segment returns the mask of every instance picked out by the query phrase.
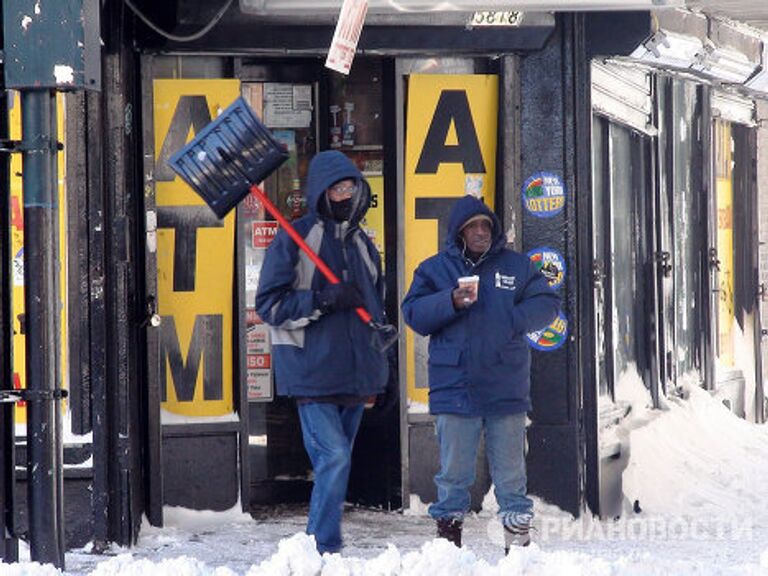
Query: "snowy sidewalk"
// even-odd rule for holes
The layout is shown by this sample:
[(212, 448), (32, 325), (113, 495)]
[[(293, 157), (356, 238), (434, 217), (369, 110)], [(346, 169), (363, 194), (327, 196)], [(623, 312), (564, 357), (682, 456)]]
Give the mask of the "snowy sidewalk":
[[(465, 547), (460, 551), (443, 540), (433, 540), (434, 524), (428, 517), (354, 509), (346, 512), (344, 527), (347, 545), (342, 555), (318, 557), (309, 538), (301, 533), (305, 521), (304, 510), (276, 509), (258, 520), (233, 512), (218, 514), (166, 509), (167, 527), (160, 529), (144, 526), (138, 545), (131, 550), (114, 550), (111, 558), (78, 551), (67, 554), (67, 574), (103, 576), (123, 575), (247, 576), (320, 575), (327, 576), (360, 575), (491, 576), (582, 574), (586, 575), (639, 574), (768, 574), (768, 529), (744, 521), (724, 525), (718, 534), (718, 525), (682, 518), (631, 519), (617, 522), (578, 521), (547, 507), (547, 512), (539, 515), (539, 544), (517, 551), (505, 559), (500, 528), (490, 514), (474, 515), (466, 520)], [(23, 563), (7, 573), (0, 566), (0, 574), (36, 576), (57, 572)]]
[[(343, 529), (346, 545), (342, 555), (318, 557), (310, 538), (302, 533), (307, 516), (305, 507), (273, 507), (257, 512), (254, 518), (236, 511), (217, 513), (165, 508), (165, 528), (142, 527), (138, 544), (130, 549), (112, 549), (109, 555), (94, 555), (86, 549), (66, 553), (67, 576), (177, 576), (288, 576), (402, 575), (425, 576), (605, 575), (698, 574), (768, 575), (768, 427), (739, 420), (702, 390), (692, 389), (687, 400), (669, 399), (665, 410), (638, 412), (634, 422), (622, 432), (631, 436), (631, 455), (622, 479), (628, 503), (638, 500), (642, 513), (627, 512), (620, 520), (597, 521), (586, 514), (576, 520), (556, 508), (537, 501), (535, 544), (504, 557), (501, 527), (494, 518), (495, 499), (487, 497), (483, 512), (466, 518), (463, 550), (433, 538), (434, 524), (417, 501), (407, 514), (349, 508), (345, 513)], [(0, 566), (0, 576), (47, 576), (59, 573), (53, 567), (24, 562)]]

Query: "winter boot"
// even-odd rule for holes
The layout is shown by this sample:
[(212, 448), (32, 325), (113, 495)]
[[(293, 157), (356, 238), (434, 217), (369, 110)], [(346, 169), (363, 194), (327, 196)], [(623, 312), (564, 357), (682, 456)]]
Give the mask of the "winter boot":
[(511, 546), (528, 546), (531, 541), (530, 535), (531, 523), (533, 517), (532, 513), (527, 512), (509, 513), (504, 521), (505, 554), (508, 554)]
[(454, 518), (441, 518), (437, 520), (437, 537), (446, 539), (451, 542), (456, 546), (460, 548), (462, 544), (461, 542), (462, 532), (462, 520)]

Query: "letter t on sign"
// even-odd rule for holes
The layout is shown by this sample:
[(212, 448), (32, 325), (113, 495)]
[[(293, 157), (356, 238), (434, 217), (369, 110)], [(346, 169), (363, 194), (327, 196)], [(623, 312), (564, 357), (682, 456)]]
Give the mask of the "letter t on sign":
[(460, 197), (455, 196), (451, 197), (424, 197), (415, 199), (415, 219), (438, 219), (438, 250), (443, 247), (447, 237), (449, 216), (454, 204)]

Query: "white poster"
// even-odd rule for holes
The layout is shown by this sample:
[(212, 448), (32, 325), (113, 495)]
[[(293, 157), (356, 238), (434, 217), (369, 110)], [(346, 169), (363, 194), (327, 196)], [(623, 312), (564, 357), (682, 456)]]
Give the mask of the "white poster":
[(311, 94), (311, 85), (297, 85), (282, 83), (265, 83), (263, 95), (264, 117), (264, 122), (268, 128), (306, 128), (310, 126), (312, 117)]
[(350, 70), (368, 7), (368, 0), (344, 0), (325, 65), (326, 67), (346, 75)]

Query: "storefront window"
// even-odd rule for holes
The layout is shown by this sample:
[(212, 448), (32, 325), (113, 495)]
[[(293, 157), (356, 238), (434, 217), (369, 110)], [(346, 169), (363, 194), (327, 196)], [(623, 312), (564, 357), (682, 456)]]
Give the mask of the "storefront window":
[(717, 250), (719, 262), (718, 295), (718, 361), (723, 366), (734, 366), (735, 296), (734, 288), (735, 274), (734, 247), (734, 210), (733, 145), (731, 123), (716, 120), (714, 127), (715, 151), (715, 184), (717, 223)]
[(382, 75), (382, 61), (378, 59), (357, 59), (349, 76), (331, 75), (329, 79), (328, 108), (328, 140), (320, 146), (324, 149), (339, 149), (352, 159), (361, 171), (371, 188), (372, 198), (370, 207), (361, 225), (379, 250), (383, 265), (385, 261), (384, 246), (384, 210), (383, 193), (384, 189), (383, 170)]

